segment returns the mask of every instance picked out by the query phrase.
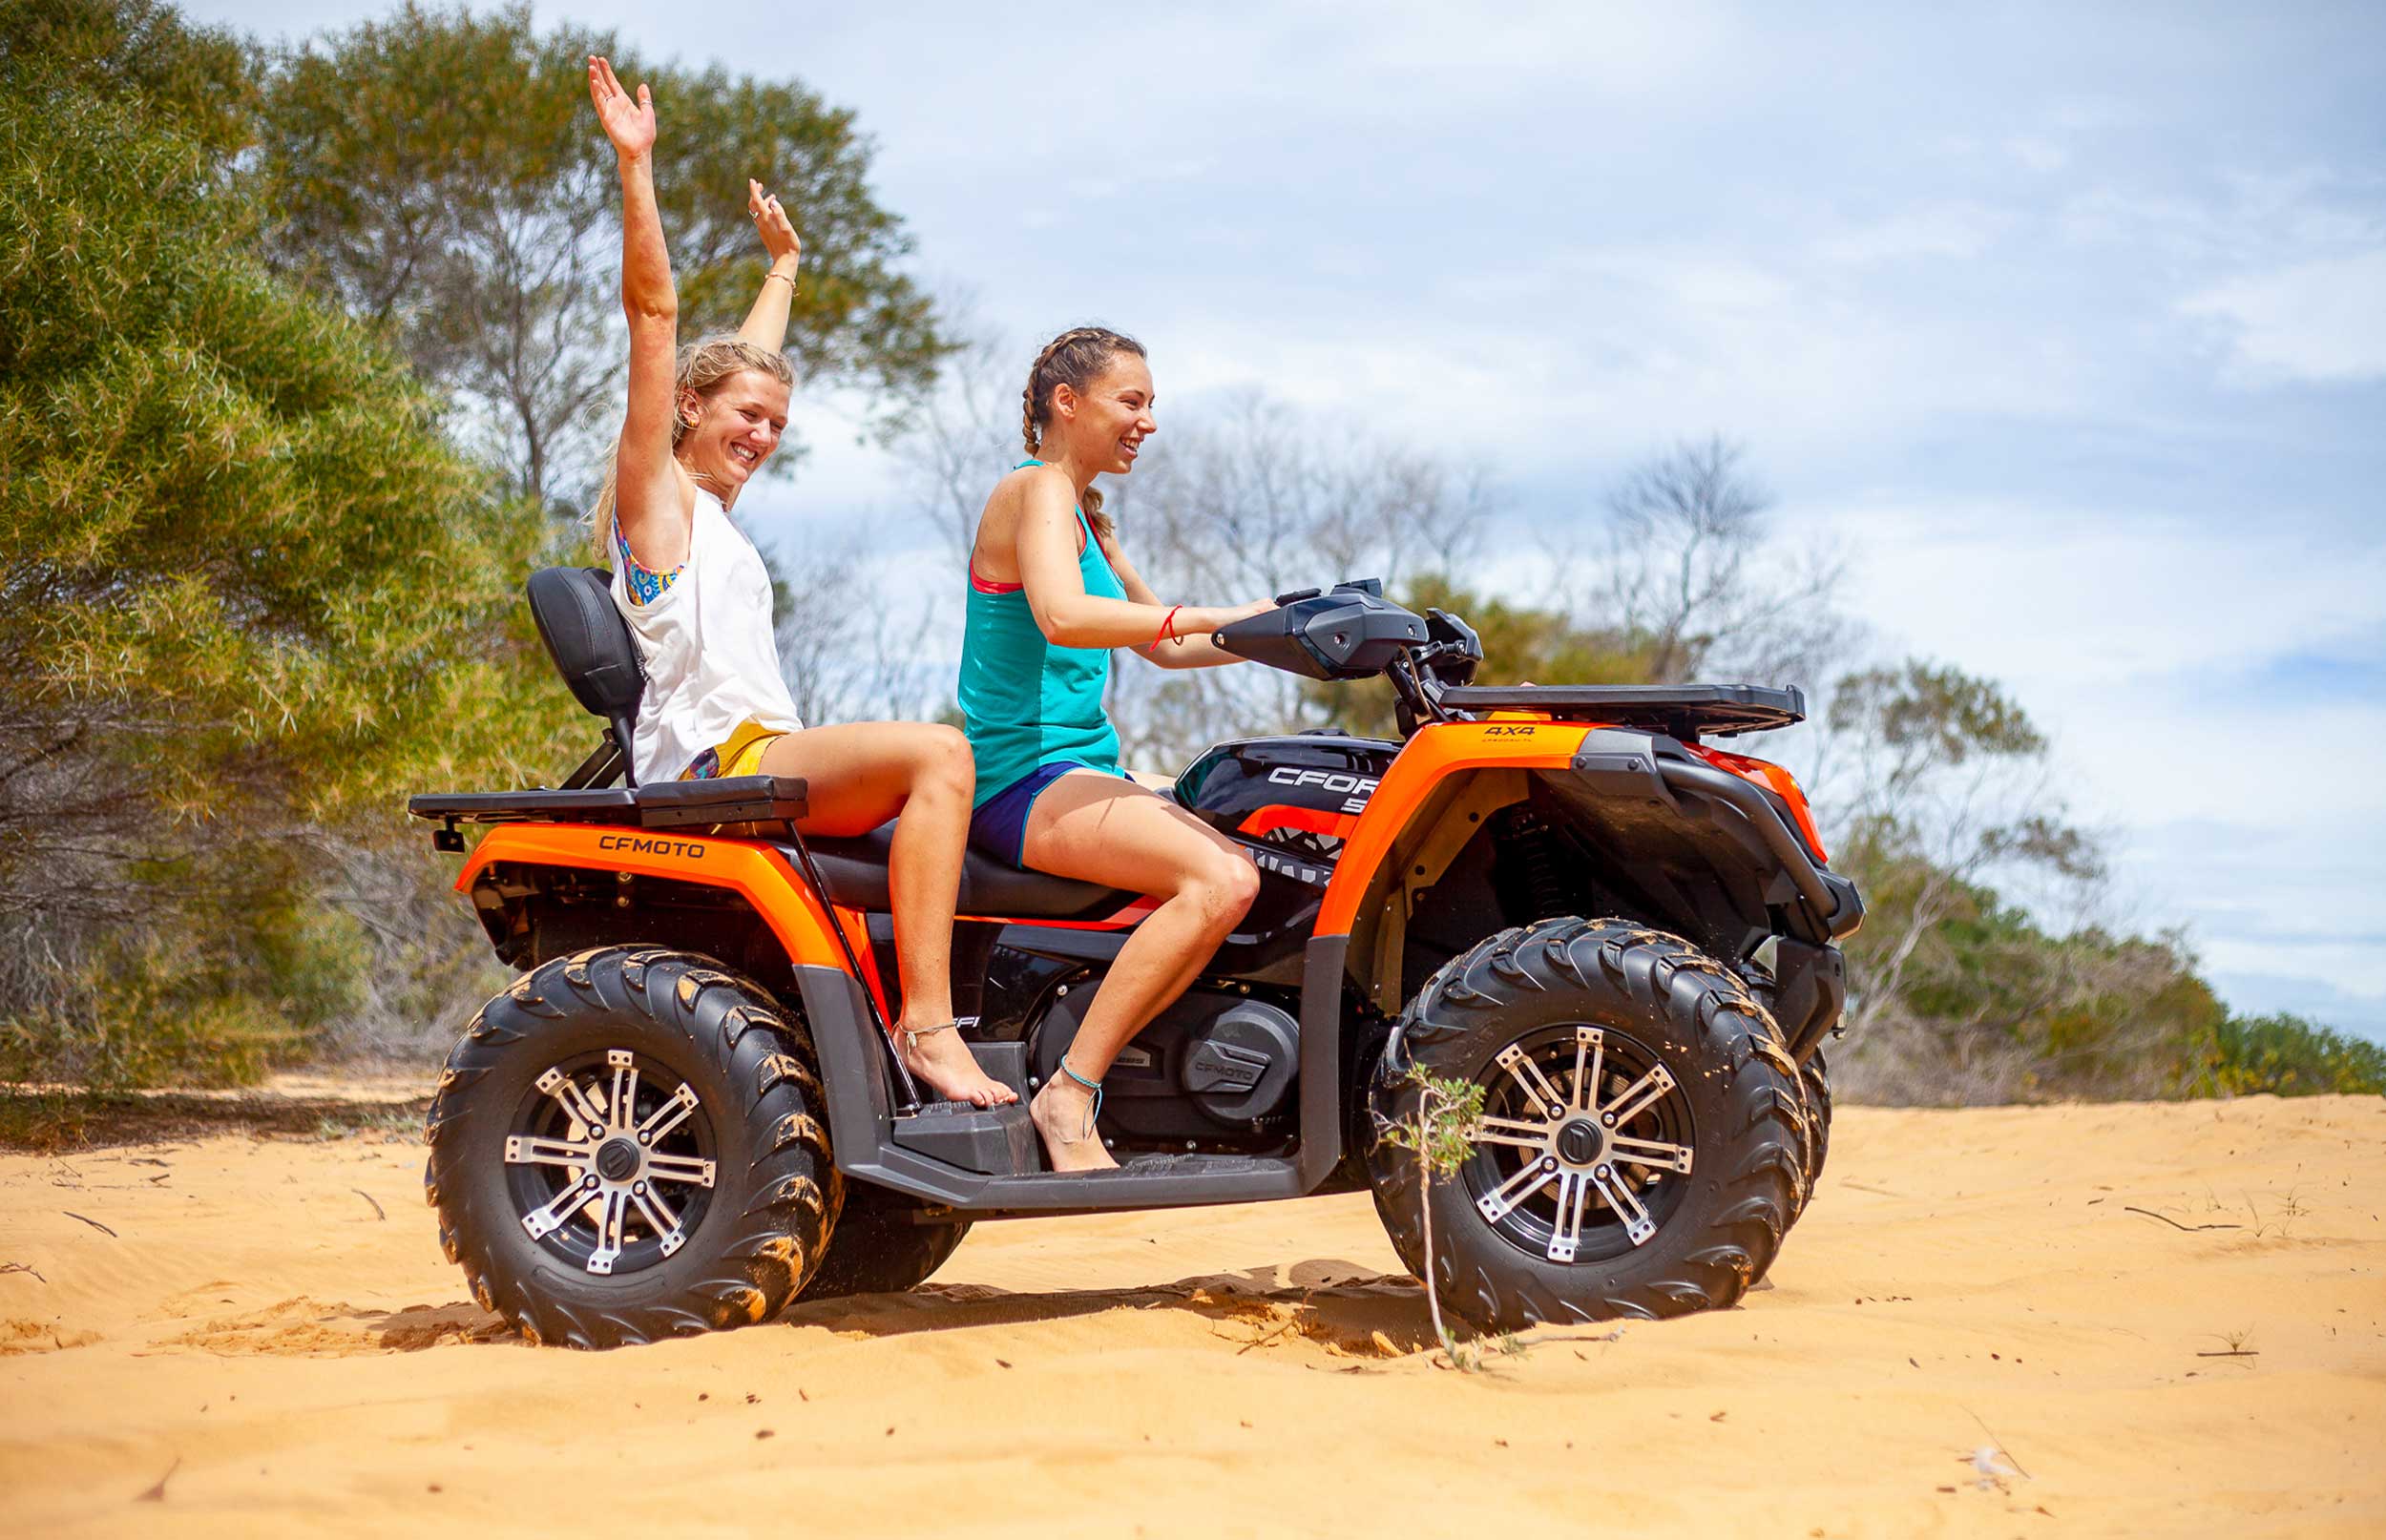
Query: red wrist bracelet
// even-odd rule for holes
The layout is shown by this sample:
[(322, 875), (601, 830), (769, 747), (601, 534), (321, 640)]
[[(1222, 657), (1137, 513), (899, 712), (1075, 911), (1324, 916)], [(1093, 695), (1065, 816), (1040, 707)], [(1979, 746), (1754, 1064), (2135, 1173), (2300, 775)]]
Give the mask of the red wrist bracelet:
[(1174, 639), (1173, 628), (1176, 616), (1183, 606), (1171, 607), (1152, 645), (1153, 652), (1165, 640)]

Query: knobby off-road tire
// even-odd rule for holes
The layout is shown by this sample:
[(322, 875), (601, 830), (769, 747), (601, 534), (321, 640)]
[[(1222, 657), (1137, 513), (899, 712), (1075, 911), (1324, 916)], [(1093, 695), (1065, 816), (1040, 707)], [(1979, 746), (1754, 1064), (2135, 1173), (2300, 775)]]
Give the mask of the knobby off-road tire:
[(798, 1303), (862, 1294), (907, 1292), (928, 1280), (952, 1255), (971, 1227), (968, 1219), (915, 1219), (928, 1206), (923, 1200), (863, 1181), (848, 1181), (837, 1224), (816, 1272), (797, 1296)]
[[(1738, 976), (1684, 940), (1627, 921), (1560, 918), (1500, 933), (1450, 962), (1428, 982), (1402, 1018), (1407, 1056), (1418, 1069), (1487, 1086), (1485, 1136), (1465, 1169), (1431, 1184), (1435, 1280), (1443, 1306), (1481, 1330), (1517, 1330), (1538, 1322), (1667, 1317), (1733, 1304), (1766, 1273), (1804, 1197), (1802, 1085), (1772, 1019)], [(1368, 1158), (1376, 1207), (1399, 1257), (1420, 1280), (1427, 1268), (1414, 1155), (1374, 1140)], [(1393, 1124), (1415, 1116), (1421, 1093), (1410, 1080), (1378, 1075), (1369, 1093), (1372, 1111)], [(1540, 1066), (1540, 1101), (1514, 1061)], [(1620, 1176), (1638, 1181), (1620, 1206), (1606, 1196)], [(1542, 1150), (1515, 1135), (1545, 1124), (1550, 1132)], [(1665, 1152), (1687, 1172), (1631, 1160)], [(1599, 1131), (1602, 1107), (1618, 1118), (1611, 1134)], [(1568, 1231), (1568, 1185), (1577, 1206)]]
[[(828, 1244), (844, 1191), (830, 1154), (809, 1034), (759, 986), (697, 954), (614, 947), (543, 964), (486, 1005), (450, 1056), (429, 1113), (426, 1188), (448, 1257), (463, 1268), (476, 1300), (535, 1342), (605, 1348), (764, 1321), (785, 1306), (811, 1275)], [(579, 1208), (562, 1191), (577, 1180), (596, 1181), (600, 1163), (653, 1177), (658, 1209), (632, 1205), (623, 1180), (617, 1220), (609, 1186)], [(635, 1123), (653, 1134), (654, 1155), (640, 1157)], [(535, 1202), (540, 1183), (555, 1190), (553, 1204)], [(627, 1105), (618, 1115), (605, 1105), (608, 1093)], [(534, 1239), (525, 1219), (552, 1227)], [(575, 1156), (570, 1140), (596, 1153)]]
[(1818, 1046), (1800, 1069), (1809, 1132), (1805, 1168), (1806, 1183), (1810, 1199), (1824, 1167), (1828, 1152), (1833, 1107), (1833, 1094), (1825, 1051)]

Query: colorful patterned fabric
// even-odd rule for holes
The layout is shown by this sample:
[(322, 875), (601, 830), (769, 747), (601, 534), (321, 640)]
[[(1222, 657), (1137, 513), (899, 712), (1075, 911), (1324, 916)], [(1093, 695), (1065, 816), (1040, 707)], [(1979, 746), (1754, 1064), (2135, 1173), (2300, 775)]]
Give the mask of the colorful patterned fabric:
[(684, 565), (664, 572), (656, 572), (641, 565), (634, 555), (617, 516), (613, 523), (614, 539), (634, 602), (642, 605), (652, 603), (669, 589), (684, 569)]

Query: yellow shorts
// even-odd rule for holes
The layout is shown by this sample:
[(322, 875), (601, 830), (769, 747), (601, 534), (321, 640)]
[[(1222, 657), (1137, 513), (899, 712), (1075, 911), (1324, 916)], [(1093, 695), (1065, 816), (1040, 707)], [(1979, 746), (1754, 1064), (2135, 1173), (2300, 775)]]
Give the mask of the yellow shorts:
[(773, 741), (787, 735), (784, 731), (767, 728), (750, 718), (742, 722), (722, 743), (699, 755), (681, 774), (680, 780), (740, 777), (761, 774), (764, 755)]

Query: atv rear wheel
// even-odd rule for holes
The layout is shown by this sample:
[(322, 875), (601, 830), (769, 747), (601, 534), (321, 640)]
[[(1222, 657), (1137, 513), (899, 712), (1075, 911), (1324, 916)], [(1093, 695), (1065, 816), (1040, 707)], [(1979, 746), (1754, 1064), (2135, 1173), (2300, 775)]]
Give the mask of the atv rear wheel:
[(1808, 1152), (1804, 1167), (1808, 1195), (1810, 1198), (1827, 1158), (1833, 1108), (1832, 1085), (1824, 1051), (1818, 1046), (1801, 1068), (1800, 1073), (1809, 1128)]
[[(1517, 1330), (1536, 1322), (1673, 1316), (1733, 1303), (1767, 1271), (1804, 1195), (1801, 1084), (1769, 1016), (1736, 975), (1682, 939), (1625, 921), (1566, 918), (1499, 933), (1446, 965), (1422, 989), (1402, 1019), (1405, 1055), (1417, 1069), (1483, 1085), (1486, 1104), (1470, 1156), (1455, 1175), (1431, 1184), (1435, 1281), (1445, 1306), (1481, 1330)], [(1376, 1206), (1397, 1253), (1420, 1279), (1427, 1269), (1414, 1155), (1376, 1140), (1368, 1156)], [(1371, 1110), (1391, 1124), (1414, 1117), (1421, 1094), (1412, 1081), (1379, 1073), (1370, 1090)]]
[(837, 1224), (817, 1270), (796, 1298), (799, 1303), (860, 1294), (907, 1292), (928, 1280), (952, 1255), (971, 1227), (969, 1220), (921, 1218), (930, 1206), (921, 1199), (863, 1181), (848, 1181)]
[(533, 1340), (597, 1349), (762, 1321), (782, 1308), (809, 1277), (827, 1247), (843, 1192), (824, 1130), (808, 1035), (758, 986), (696, 954), (614, 947), (543, 964), (486, 1005), (450, 1056), (429, 1114), (426, 1186), (448, 1257), (462, 1266), (476, 1299)]

